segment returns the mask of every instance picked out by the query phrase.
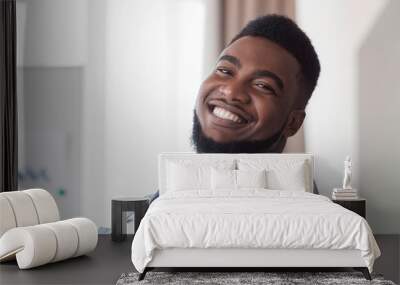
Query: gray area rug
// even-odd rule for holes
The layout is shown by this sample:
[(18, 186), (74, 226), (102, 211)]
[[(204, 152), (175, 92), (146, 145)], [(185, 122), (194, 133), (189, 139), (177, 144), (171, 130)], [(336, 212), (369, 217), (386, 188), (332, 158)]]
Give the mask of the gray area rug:
[(384, 280), (381, 275), (372, 275), (373, 281), (366, 280), (361, 272), (148, 272), (144, 280), (138, 281), (139, 273), (130, 273), (122, 274), (116, 284), (118, 285), (149, 284), (155, 284), (159, 285), (168, 284), (176, 285), (193, 284), (211, 284), (216, 285), (220, 284), (224, 285), (239, 284), (271, 284), (275, 285), (310, 284), (327, 284), (331, 285), (364, 284), (395, 285), (392, 281)]

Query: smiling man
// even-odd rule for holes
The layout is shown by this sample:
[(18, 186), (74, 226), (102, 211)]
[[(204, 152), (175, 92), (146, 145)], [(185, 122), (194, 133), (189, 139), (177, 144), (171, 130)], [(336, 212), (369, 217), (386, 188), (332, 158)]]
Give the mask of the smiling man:
[[(222, 52), (212, 73), (205, 79), (200, 88), (194, 113), (192, 135), (192, 143), (195, 149), (199, 153), (280, 153), (285, 146), (287, 138), (294, 135), (301, 126), (305, 117), (305, 108), (318, 80), (320, 69), (318, 57), (307, 35), (291, 20), (285, 17), (276, 15), (269, 15), (250, 21)], [(151, 197), (151, 202), (158, 197), (159, 191)], [(314, 188), (315, 194), (319, 191)]]
[(301, 29), (292, 21), (286, 17), (275, 15), (269, 15), (252, 20), (229, 44), (222, 52), (213, 71), (200, 87), (195, 109), (193, 122), (192, 143), (198, 153), (251, 153), (282, 152), (288, 138), (296, 133), (301, 126), (305, 117), (305, 108), (318, 80), (320, 69), (318, 57), (309, 39)]

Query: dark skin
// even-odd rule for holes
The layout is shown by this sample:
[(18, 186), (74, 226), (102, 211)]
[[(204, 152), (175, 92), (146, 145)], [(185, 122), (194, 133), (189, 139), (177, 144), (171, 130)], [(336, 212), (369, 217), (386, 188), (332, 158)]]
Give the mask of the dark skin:
[(219, 143), (227, 143), (235, 141), (258, 141), (268, 139), (278, 132), (282, 131), (280, 136), (267, 152), (282, 152), (288, 138), (296, 133), (301, 126), (305, 117), (304, 104), (301, 100), (303, 91), (302, 84), (300, 66), (296, 59), (288, 52), (276, 44), (264, 38), (247, 36), (237, 40), (227, 47), (221, 54), (214, 70), (202, 84), (199, 91), (196, 104), (196, 112), (203, 132), (205, 136)]

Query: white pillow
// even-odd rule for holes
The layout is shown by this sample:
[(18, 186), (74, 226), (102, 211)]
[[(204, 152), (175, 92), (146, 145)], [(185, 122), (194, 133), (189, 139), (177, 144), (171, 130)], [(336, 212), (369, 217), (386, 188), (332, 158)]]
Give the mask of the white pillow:
[(190, 159), (176, 159), (166, 162), (166, 191), (199, 190), (211, 190), (211, 168), (220, 169), (234, 169), (235, 165), (235, 161), (232, 159), (223, 159), (211, 160), (206, 158), (197, 160), (188, 158)]
[(212, 190), (225, 189), (236, 189), (236, 170), (224, 169), (218, 169), (212, 168), (211, 171), (211, 188)]
[(190, 189), (210, 189), (210, 184), (209, 174), (210, 168), (208, 167), (202, 167), (190, 165), (185, 165), (174, 163), (170, 163), (168, 169), (167, 185), (167, 189), (173, 191), (182, 191)]
[(295, 160), (287, 159), (289, 160), (275, 159), (238, 159), (238, 168), (241, 170), (245, 170), (266, 169), (267, 173), (267, 188), (275, 190), (307, 191), (307, 189), (312, 189), (308, 176), (309, 168), (307, 162), (303, 160)]
[(236, 170), (236, 175), (237, 187), (238, 189), (243, 188), (267, 188), (267, 173), (265, 169), (261, 169), (263, 170)]
[(266, 172), (264, 169), (260, 170), (231, 170), (219, 169), (211, 168), (211, 189), (214, 190), (228, 189), (233, 190), (239, 190), (242, 188), (266, 188), (267, 182)]
[(285, 169), (275, 169), (268, 172), (268, 181), (271, 181), (269, 188), (279, 190), (307, 191), (307, 182), (305, 172), (305, 166), (304, 162), (292, 165), (292, 167)]

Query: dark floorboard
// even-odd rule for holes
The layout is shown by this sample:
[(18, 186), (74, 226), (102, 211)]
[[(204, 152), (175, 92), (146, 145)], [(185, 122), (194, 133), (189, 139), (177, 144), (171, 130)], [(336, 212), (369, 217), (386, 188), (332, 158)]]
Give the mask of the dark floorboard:
[[(4, 263), (0, 264), (0, 285), (17, 284), (115, 284), (121, 274), (125, 272), (135, 271), (130, 259), (130, 252), (131, 240), (119, 243), (115, 243), (111, 241), (110, 236), (100, 236), (98, 245), (95, 251), (87, 256), (80, 257), (28, 270), (19, 270), (15, 262)], [(399, 284), (399, 278), (400, 266), (399, 262), (400, 252), (400, 239), (398, 235), (377, 235), (376, 239), (382, 251), (382, 257), (376, 260), (374, 272), (384, 274), (385, 278), (393, 281)], [(331, 269), (328, 271), (333, 271), (336, 269)], [(344, 270), (338, 268), (338, 271)]]
[(374, 271), (375, 271), (384, 275), (386, 279), (391, 280), (397, 284), (400, 284), (400, 235), (374, 235), (381, 251), (381, 257), (377, 259), (374, 265)]
[(134, 269), (130, 259), (130, 250), (131, 242), (127, 241), (119, 243), (112, 242), (110, 236), (99, 236), (99, 242), (96, 250), (91, 253), (87, 256), (83, 256), (27, 270), (19, 270), (17, 266), (16, 262), (0, 263), (0, 285), (17, 284), (115, 284), (121, 274), (125, 272), (133, 271)]

